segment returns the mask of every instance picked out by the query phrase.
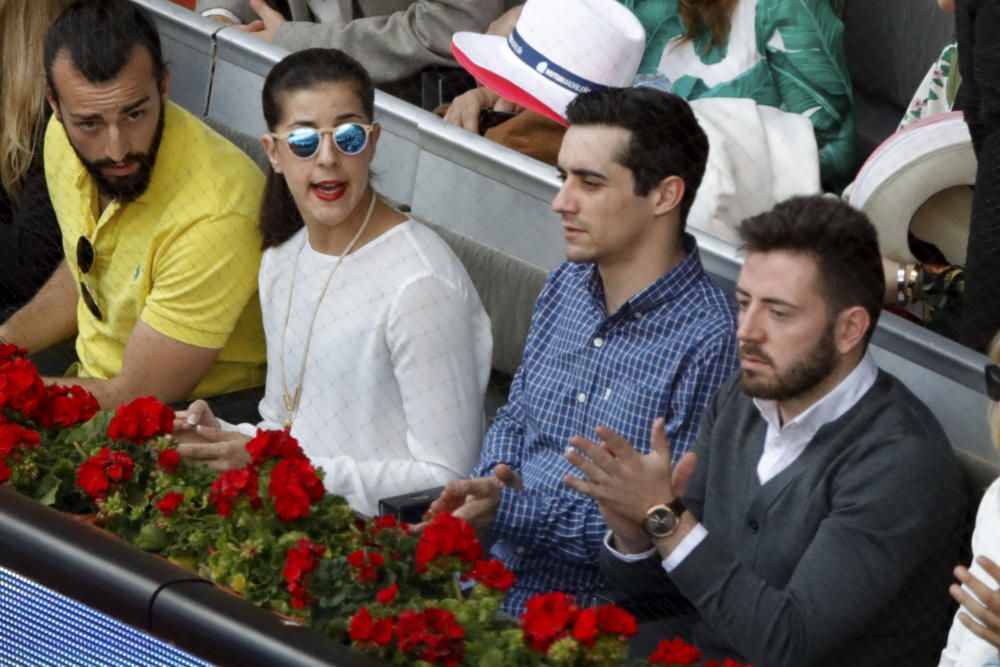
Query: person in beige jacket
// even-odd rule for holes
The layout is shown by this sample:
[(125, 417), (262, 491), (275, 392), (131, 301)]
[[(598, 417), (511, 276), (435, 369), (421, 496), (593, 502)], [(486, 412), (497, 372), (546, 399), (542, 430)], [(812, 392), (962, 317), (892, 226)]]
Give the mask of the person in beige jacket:
[(410, 78), (430, 66), (457, 66), (451, 55), (450, 46), (453, 33), (460, 31), (483, 32), (495, 18), (503, 12), (504, 0), (288, 0), (291, 21), (263, 0), (198, 0), (195, 11), (225, 23), (238, 24), (244, 30), (291, 51), (314, 47), (337, 48), (359, 60), (367, 69), (378, 87), (394, 92), (390, 83), (412, 93)]

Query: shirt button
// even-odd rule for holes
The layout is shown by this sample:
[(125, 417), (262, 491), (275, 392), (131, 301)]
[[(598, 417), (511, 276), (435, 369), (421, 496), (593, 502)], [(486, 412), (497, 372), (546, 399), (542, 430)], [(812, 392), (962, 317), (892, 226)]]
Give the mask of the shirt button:
[(594, 347), (599, 348), (603, 346), (605, 342), (603, 338), (598, 337), (593, 340), (593, 343)]
[(758, 522), (754, 519), (750, 519), (747, 524), (747, 525), (751, 532), (756, 534), (759, 530), (759, 526)]
[(580, 403), (584, 403), (587, 401), (587, 397), (586, 393), (582, 392), (580, 392), (577, 396), (577, 401)]
[(635, 312), (633, 316), (635, 320), (636, 319), (642, 319), (643, 317), (643, 313), (641, 312)]
[(517, 554), (522, 554), (525, 552), (525, 548), (522, 546), (517, 546), (515, 550)]

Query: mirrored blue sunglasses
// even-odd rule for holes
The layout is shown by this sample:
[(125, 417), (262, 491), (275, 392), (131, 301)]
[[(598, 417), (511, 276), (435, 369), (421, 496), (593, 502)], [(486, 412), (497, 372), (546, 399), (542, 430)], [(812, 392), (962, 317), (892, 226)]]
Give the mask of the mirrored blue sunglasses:
[(286, 133), (270, 135), (277, 139), (284, 140), (292, 154), (301, 159), (310, 159), (318, 153), (323, 135), (328, 133), (333, 136), (335, 148), (343, 154), (350, 156), (357, 155), (366, 148), (373, 126), (359, 123), (345, 123), (332, 128), (298, 128)]

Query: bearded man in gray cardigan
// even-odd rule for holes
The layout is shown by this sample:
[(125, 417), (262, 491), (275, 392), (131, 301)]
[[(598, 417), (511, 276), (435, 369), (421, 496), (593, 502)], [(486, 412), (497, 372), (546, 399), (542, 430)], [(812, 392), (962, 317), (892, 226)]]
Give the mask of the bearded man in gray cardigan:
[(364, 65), (379, 88), (395, 83), (397, 88), (405, 88), (413, 81), (400, 82), (431, 66), (457, 66), (450, 52), (452, 36), (457, 31), (483, 32), (503, 11), (503, 0), (288, 0), (291, 22), (263, 0), (197, 0), (196, 11), (224, 23), (239, 24), (243, 30), (291, 51), (315, 47), (336, 48), (346, 52)]
[(659, 419), (652, 427), (652, 451), (644, 456), (612, 431), (597, 429), (598, 443), (577, 436), (566, 456), (585, 476), (565, 478), (570, 487), (597, 499), (610, 529), (602, 556), (602, 572), (624, 597), (656, 595), (676, 603), (674, 617), (647, 626), (639, 636), (645, 648), (680, 634), (711, 655), (728, 655), (762, 667), (935, 665), (948, 627), (950, 565), (955, 562), (964, 503), (958, 468), (945, 435), (930, 411), (898, 379), (878, 369), (867, 348), (880, 311), (883, 276), (875, 230), (864, 215), (837, 200), (809, 197), (790, 200), (740, 226), (747, 255), (736, 286), (741, 372), (725, 384), (704, 413), (696, 447), (671, 470), (669, 446)]

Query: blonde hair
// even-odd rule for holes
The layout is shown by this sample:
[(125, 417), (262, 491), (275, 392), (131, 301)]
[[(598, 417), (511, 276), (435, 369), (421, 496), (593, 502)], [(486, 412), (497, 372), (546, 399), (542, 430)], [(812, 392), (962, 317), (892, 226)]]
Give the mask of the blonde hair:
[(0, 91), (0, 184), (13, 198), (19, 195), (22, 180), (30, 165), (40, 137), (39, 125), (45, 102), (43, 51), (45, 34), (61, 10), (69, 4), (69, 0), (0, 0)]
[(732, 14), (739, 0), (679, 0), (679, 13), (687, 30), (682, 40), (687, 41), (695, 39), (704, 29), (711, 35), (709, 43), (705, 47), (706, 54), (711, 48), (721, 48), (725, 46), (730, 28)]
[[(1000, 410), (997, 403), (991, 401), (988, 410), (988, 417), (994, 446), (1000, 453)], [(991, 363), (995, 364), (1000, 363), (1000, 332), (994, 338), (988, 350), (988, 355)]]

